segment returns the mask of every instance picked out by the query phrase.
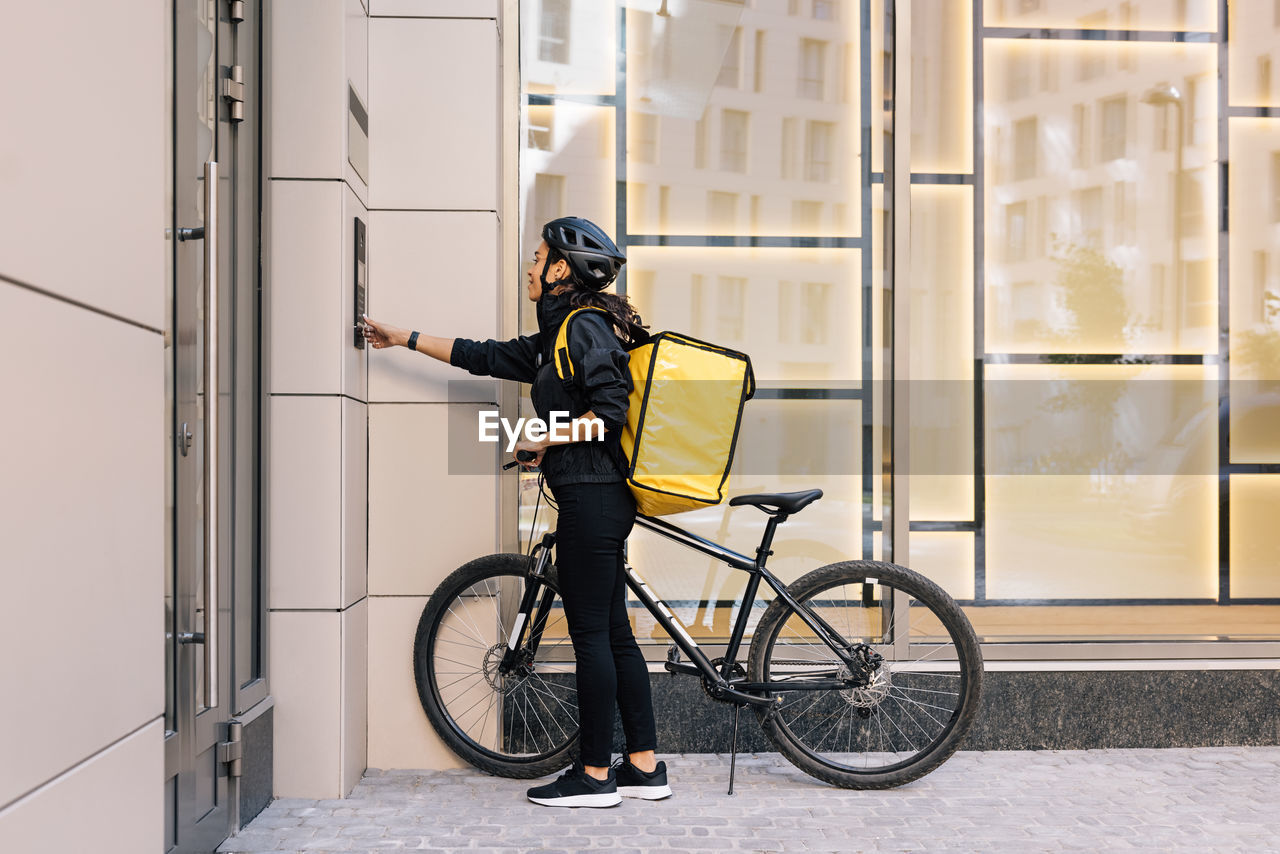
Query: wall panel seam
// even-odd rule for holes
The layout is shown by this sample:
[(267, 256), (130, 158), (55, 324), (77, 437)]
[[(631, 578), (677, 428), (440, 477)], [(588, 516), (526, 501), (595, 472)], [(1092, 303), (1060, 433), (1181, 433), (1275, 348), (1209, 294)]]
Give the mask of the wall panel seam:
[(10, 801), (0, 805), (0, 815), (7, 811), (20, 805), (22, 801), (33, 797), (39, 794), (44, 790), (57, 784), (65, 777), (118, 745), (131, 738), (158, 722), (163, 722), (165, 716), (161, 714), (149, 719), (141, 725), (101, 747), (93, 753), (58, 772), (54, 775)]
[(164, 336), (163, 330), (113, 312), (49, 290), (33, 284), (0, 273), (0, 281), (88, 311), (110, 319), (116, 320), (143, 330)]

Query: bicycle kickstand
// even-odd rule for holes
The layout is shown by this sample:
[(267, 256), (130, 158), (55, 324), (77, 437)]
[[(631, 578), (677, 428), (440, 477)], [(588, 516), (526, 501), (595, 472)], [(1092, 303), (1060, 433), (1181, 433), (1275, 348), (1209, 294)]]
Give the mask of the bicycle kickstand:
[(741, 705), (734, 703), (734, 720), (731, 743), (731, 768), (729, 782), (728, 795), (733, 795), (734, 778), (736, 769), (736, 749), (738, 734), (739, 717), (741, 709)]

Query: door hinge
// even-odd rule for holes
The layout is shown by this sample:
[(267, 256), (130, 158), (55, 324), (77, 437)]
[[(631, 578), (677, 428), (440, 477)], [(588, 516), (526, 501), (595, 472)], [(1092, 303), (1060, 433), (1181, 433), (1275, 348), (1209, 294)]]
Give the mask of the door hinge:
[(230, 0), (229, 5), (229, 20), (233, 23), (238, 23), (244, 21), (244, 4), (243, 0)]
[(233, 720), (228, 723), (227, 733), (228, 741), (218, 743), (218, 762), (227, 765), (228, 776), (233, 778), (241, 776), (242, 770), (242, 737), (243, 723)]
[(221, 95), (229, 104), (229, 117), (232, 122), (239, 122), (244, 120), (244, 94), (243, 67), (239, 65), (234, 65), (227, 68), (227, 75), (222, 81)]

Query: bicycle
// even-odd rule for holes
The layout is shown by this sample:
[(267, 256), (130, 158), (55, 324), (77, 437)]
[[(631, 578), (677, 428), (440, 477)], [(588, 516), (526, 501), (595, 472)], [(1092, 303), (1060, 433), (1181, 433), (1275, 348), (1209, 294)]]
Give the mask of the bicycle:
[[(630, 564), (625, 565), (628, 587), (671, 638), (666, 671), (699, 677), (710, 698), (735, 705), (729, 791), (732, 795), (739, 712), (752, 707), (769, 741), (793, 764), (820, 780), (845, 788), (891, 788), (914, 781), (938, 767), (959, 748), (979, 709), (983, 668), (979, 643), (967, 618), (949, 594), (918, 573), (886, 562), (851, 560), (820, 567), (786, 586), (766, 568), (777, 527), (823, 494), (818, 490), (742, 495), (730, 499), (730, 506), (753, 505), (770, 516), (753, 559), (659, 519), (637, 515), (636, 525), (749, 574), (724, 656), (712, 661)], [(534, 779), (558, 771), (573, 761), (577, 738), (576, 687), (552, 552), (556, 533), (548, 531), (528, 554), (496, 554), (472, 560), (448, 576), (426, 603), (413, 644), (414, 671), (421, 703), (434, 729), (458, 756), (476, 767), (499, 776)], [(738, 656), (762, 580), (775, 592), (754, 632), (744, 667)]]

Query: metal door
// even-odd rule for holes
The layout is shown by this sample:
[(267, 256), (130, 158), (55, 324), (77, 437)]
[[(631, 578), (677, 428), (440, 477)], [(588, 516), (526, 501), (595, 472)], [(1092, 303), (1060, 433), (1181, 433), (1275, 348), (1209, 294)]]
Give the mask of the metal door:
[(232, 719), (242, 701), (238, 689), (261, 673), (236, 673), (234, 634), (239, 627), (245, 644), (257, 644), (257, 615), (234, 605), (241, 575), (257, 580), (258, 361), (258, 127), (254, 99), (258, 34), (257, 4), (224, 0), (175, 0), (172, 9), (172, 201), (168, 349), (168, 532), (166, 578), (166, 641), (165, 852), (212, 852), (234, 829), (239, 726)]

